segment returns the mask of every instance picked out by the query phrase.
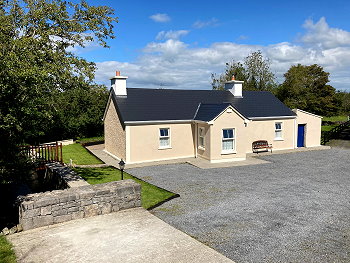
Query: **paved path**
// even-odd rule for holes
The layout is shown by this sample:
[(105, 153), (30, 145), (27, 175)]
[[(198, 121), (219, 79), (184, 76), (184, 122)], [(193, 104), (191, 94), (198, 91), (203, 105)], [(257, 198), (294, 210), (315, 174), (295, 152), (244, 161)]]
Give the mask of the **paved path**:
[(151, 211), (153, 213), (171, 225), (192, 236), (237, 262), (350, 262), (350, 150), (332, 149), (329, 150), (302, 152), (260, 157), (268, 163), (247, 166), (207, 169), (202, 169), (186, 164), (168, 165), (130, 169), (128, 172), (151, 183), (179, 194), (180, 198), (174, 199)]
[[(331, 148), (328, 146), (317, 146), (319, 147), (301, 148), (295, 149), (274, 151), (273, 153), (269, 152), (264, 152), (257, 154), (248, 154), (246, 160), (242, 161), (221, 162), (217, 163), (211, 163), (210, 161), (200, 158), (181, 158), (169, 160), (130, 164), (126, 163), (125, 169), (139, 168), (144, 167), (155, 166), (169, 164), (183, 164), (187, 163), (202, 169), (222, 168), (227, 167), (232, 167), (254, 165), (269, 163), (269, 162), (258, 157), (269, 155), (299, 152), (321, 150), (327, 150)], [(99, 145), (88, 146), (86, 147), (90, 152), (96, 156), (106, 164), (94, 166), (96, 167), (109, 165), (114, 167), (119, 168), (118, 162), (120, 161), (113, 157), (104, 151), (104, 144), (97, 144)], [(80, 166), (83, 167), (89, 167), (87, 166)]]
[(134, 208), (115, 213), (72, 221), (47, 227), (31, 230), (8, 236), (9, 240), (13, 243), (19, 263), (39, 262), (52, 263), (106, 262), (137, 263), (161, 263), (165, 262), (174, 263), (188, 262), (199, 263), (207, 262), (218, 263), (228, 263), (232, 261), (210, 248), (169, 225), (142, 208)]

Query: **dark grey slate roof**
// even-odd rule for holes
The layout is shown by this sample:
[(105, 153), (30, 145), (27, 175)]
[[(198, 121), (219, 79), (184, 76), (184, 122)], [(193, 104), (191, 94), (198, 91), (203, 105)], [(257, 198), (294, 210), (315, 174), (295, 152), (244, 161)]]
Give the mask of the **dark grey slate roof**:
[(200, 120), (205, 121), (207, 122), (212, 120), (217, 116), (226, 108), (232, 104), (228, 103), (222, 103), (220, 104), (200, 104), (196, 114), (194, 118), (194, 120)]
[[(116, 96), (112, 90), (113, 101), (117, 104), (118, 112), (123, 122), (128, 121), (151, 121), (174, 120), (193, 120), (197, 112), (197, 118), (208, 119), (220, 109), (225, 109), (229, 103), (239, 112), (244, 116), (248, 118), (259, 117), (270, 117), (295, 116), (295, 114), (271, 93), (262, 91), (243, 91), (243, 98), (235, 98), (229, 91), (215, 90), (185, 90), (163, 89), (151, 89), (127, 88), (127, 97), (122, 97)], [(198, 112), (200, 104), (212, 104), (212, 106), (207, 105)], [(211, 108), (214, 113), (209, 113)]]

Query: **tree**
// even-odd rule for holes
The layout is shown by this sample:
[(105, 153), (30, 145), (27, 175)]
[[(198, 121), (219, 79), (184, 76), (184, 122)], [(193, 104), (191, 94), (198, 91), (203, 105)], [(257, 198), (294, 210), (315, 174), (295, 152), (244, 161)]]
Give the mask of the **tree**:
[[(31, 142), (38, 136), (43, 136), (46, 130), (52, 125), (56, 109), (53, 100), (62, 92), (74, 89), (78, 87), (87, 87), (91, 85), (96, 65), (77, 56), (70, 51), (78, 46), (83, 47), (89, 42), (94, 41), (103, 47), (107, 47), (106, 40), (114, 37), (113, 30), (113, 23), (118, 21), (111, 8), (104, 6), (89, 6), (85, 0), (79, 3), (60, 0), (8, 0), (0, 2), (0, 134), (2, 138), (6, 138), (6, 143), (0, 144), (0, 180), (5, 173), (9, 173), (5, 166), (11, 158), (16, 158), (15, 153), (16, 145), (25, 142)], [(11, 151), (12, 157), (8, 156)]]
[(102, 120), (109, 93), (105, 86), (93, 86), (86, 89), (82, 88), (71, 89), (60, 93), (60, 95), (52, 102), (55, 106), (55, 108), (59, 109), (54, 117), (55, 121), (47, 133), (46, 137), (40, 139), (43, 141), (50, 141), (59, 140), (67, 138), (73, 138), (99, 136), (103, 135), (103, 124)]
[(336, 93), (337, 100), (340, 102), (340, 114), (348, 115), (349, 117), (350, 113), (350, 93), (345, 91), (340, 91)]
[(247, 81), (247, 77), (246, 70), (243, 65), (242, 63), (233, 61), (226, 63), (226, 68), (224, 73), (218, 76), (218, 75), (214, 73), (213, 72), (211, 76), (212, 80), (212, 88), (214, 89), (223, 90), (224, 88), (224, 82), (232, 80), (232, 76), (235, 76), (235, 79), (244, 81), (246, 82)]
[(337, 113), (339, 105), (339, 102), (336, 97), (336, 89), (327, 84), (329, 81), (329, 73), (324, 71), (322, 67), (316, 64), (308, 66), (299, 64), (293, 66), (284, 74), (285, 80), (278, 89), (276, 94), (279, 99), (291, 108), (297, 108), (311, 112), (316, 114), (329, 116)]
[(232, 76), (234, 75), (236, 80), (240, 80), (244, 81), (243, 89), (248, 90), (272, 91), (276, 88), (275, 78), (274, 74), (270, 71), (270, 63), (269, 59), (263, 57), (261, 51), (255, 51), (248, 55), (244, 60), (244, 64), (237, 62), (233, 61), (229, 63), (226, 63), (226, 67), (225, 72), (218, 76), (216, 74), (212, 74), (212, 85), (213, 89), (223, 89), (225, 81), (231, 80)]

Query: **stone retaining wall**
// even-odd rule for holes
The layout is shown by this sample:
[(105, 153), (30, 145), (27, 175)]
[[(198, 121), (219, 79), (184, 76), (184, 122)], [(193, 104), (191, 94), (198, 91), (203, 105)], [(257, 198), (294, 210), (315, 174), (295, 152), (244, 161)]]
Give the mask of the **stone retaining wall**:
[(77, 219), (114, 212), (128, 208), (141, 207), (141, 185), (130, 179), (129, 180), (119, 181), (95, 185), (89, 185), (71, 188), (63, 190), (56, 190), (49, 192), (30, 194), (22, 198), (19, 207), (19, 222), (23, 230), (27, 230), (39, 227), (50, 225), (67, 221)]
[(89, 185), (85, 180), (72, 170), (68, 167), (61, 164), (57, 162), (53, 163), (46, 164), (46, 174), (44, 180), (55, 184), (55, 188), (53, 189), (62, 189), (82, 186)]

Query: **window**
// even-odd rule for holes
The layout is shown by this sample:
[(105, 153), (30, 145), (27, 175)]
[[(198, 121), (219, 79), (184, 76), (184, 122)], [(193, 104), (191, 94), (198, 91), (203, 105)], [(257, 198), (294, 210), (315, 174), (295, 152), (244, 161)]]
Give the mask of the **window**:
[(233, 152), (235, 149), (235, 129), (223, 129), (222, 146), (222, 151), (225, 152)]
[(202, 148), (205, 148), (204, 137), (205, 131), (204, 133), (204, 128), (199, 128), (198, 133), (198, 146)]
[(282, 122), (276, 122), (275, 125), (275, 139), (279, 140), (283, 139), (282, 136)]
[(160, 138), (159, 136), (160, 144), (160, 148), (169, 148), (170, 146), (170, 129), (168, 128), (161, 128), (160, 131)]

